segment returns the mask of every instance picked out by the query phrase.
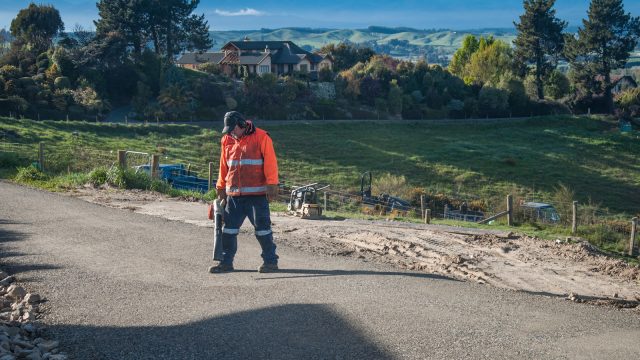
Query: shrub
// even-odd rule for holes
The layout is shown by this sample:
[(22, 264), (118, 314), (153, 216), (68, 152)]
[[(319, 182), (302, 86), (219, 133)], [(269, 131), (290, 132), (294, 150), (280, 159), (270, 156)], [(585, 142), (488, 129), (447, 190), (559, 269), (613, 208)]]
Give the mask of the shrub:
[(112, 167), (107, 172), (107, 184), (123, 189), (139, 189), (146, 190), (150, 189), (152, 182), (150, 177), (146, 173), (140, 172), (136, 172), (131, 169), (124, 169), (120, 167)]
[(157, 179), (153, 179), (155, 180), (151, 180), (150, 189), (151, 191), (155, 191), (161, 193), (166, 194), (170, 192), (172, 188), (171, 188), (170, 184), (165, 181)]
[(57, 77), (54, 81), (54, 84), (55, 88), (60, 89), (67, 89), (71, 87), (71, 84), (69, 78), (64, 76), (59, 76), (61, 77)]
[(126, 184), (124, 172), (126, 171), (120, 167), (111, 167), (107, 172), (107, 177), (106, 181), (108, 185), (114, 186), (118, 188), (126, 188)]
[(40, 170), (33, 166), (29, 166), (27, 167), (22, 167), (18, 168), (18, 171), (14, 179), (18, 182), (26, 182), (46, 180), (47, 176)]
[(97, 187), (107, 183), (108, 177), (108, 169), (104, 167), (100, 167), (94, 169), (89, 173), (88, 178), (89, 183), (94, 187)]

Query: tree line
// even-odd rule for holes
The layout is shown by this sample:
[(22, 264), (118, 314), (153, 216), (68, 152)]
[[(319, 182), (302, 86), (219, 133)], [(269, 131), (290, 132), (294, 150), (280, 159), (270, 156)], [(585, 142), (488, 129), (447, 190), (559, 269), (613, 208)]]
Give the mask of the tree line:
[[(271, 75), (259, 77), (244, 71), (237, 74), (243, 81), (241, 86), (222, 73), (217, 65), (205, 64), (197, 71), (177, 68), (173, 63), (176, 56), (185, 51), (205, 51), (212, 47), (204, 14), (195, 14), (199, 0), (99, 0), (96, 4), (99, 16), (93, 32), (78, 26), (67, 33), (57, 9), (50, 5), (30, 4), (18, 13), (9, 30), (0, 32), (2, 43), (11, 43), (0, 52), (0, 112), (47, 118), (104, 118), (113, 108), (130, 105), (139, 119), (218, 119), (226, 110), (235, 109), (264, 118), (449, 118), (521, 116), (593, 111), (613, 112), (616, 108), (627, 116), (639, 115), (640, 91), (629, 91), (614, 98), (611, 71), (624, 66), (640, 35), (640, 19), (624, 11), (622, 0), (591, 0), (587, 16), (576, 34), (565, 33), (568, 24), (556, 16), (554, 0), (524, 0), (523, 13), (515, 24), (517, 35), (513, 45), (488, 37), (467, 36), (447, 67), (420, 62), (402, 61), (379, 54), (369, 47), (343, 43), (326, 45), (319, 51), (331, 54), (334, 61), (333, 73), (324, 71), (319, 74), (321, 83), (310, 82), (306, 74), (295, 74), (281, 79)], [(557, 68), (561, 60), (570, 64), (568, 73)]]

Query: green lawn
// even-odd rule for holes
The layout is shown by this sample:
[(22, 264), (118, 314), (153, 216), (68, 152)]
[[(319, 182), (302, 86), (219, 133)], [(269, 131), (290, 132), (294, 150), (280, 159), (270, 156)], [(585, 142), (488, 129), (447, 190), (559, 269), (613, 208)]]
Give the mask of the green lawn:
[[(366, 170), (372, 171), (375, 179), (386, 173), (405, 176), (409, 185), (453, 195), (462, 194), (483, 198), (501, 197), (516, 190), (525, 193), (535, 191), (542, 198), (550, 198), (560, 182), (574, 190), (580, 202), (592, 201), (619, 212), (638, 214), (640, 201), (640, 161), (640, 140), (638, 132), (620, 133), (614, 124), (598, 118), (550, 117), (532, 119), (524, 123), (480, 125), (433, 125), (421, 123), (376, 124), (372, 123), (273, 125), (261, 121), (257, 124), (270, 132), (276, 146), (282, 177), (286, 183), (299, 183), (304, 181), (329, 182), (334, 190), (352, 191), (359, 187), (359, 175)], [(119, 149), (164, 153), (161, 163), (180, 161), (192, 163), (194, 169), (204, 171), (209, 160), (217, 163), (220, 131), (189, 125), (132, 125), (20, 120), (0, 118), (0, 141), (33, 144), (43, 141), (48, 146), (70, 145), (112, 151)], [(0, 176), (12, 173), (0, 170)]]

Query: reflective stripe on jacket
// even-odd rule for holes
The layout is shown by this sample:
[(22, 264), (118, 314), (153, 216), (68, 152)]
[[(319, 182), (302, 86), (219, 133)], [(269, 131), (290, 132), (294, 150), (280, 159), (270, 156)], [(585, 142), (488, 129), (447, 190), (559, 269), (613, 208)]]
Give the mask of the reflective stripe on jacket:
[(227, 194), (232, 196), (247, 195), (266, 195), (266, 185), (278, 185), (278, 176), (277, 161), (272, 141), (267, 132), (261, 129), (255, 128), (255, 132), (243, 136), (237, 140), (228, 134), (222, 137), (219, 174), (216, 189), (225, 189)]

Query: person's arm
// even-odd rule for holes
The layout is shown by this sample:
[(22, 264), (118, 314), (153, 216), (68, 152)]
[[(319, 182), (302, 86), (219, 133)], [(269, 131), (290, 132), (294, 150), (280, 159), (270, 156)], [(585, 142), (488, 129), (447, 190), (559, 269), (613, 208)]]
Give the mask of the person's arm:
[(267, 197), (269, 201), (276, 200), (279, 192), (278, 183), (279, 185), (277, 161), (271, 138), (267, 134), (263, 138), (261, 144), (261, 150), (263, 158), (263, 165), (267, 188)]
[(263, 162), (264, 172), (265, 176), (267, 185), (278, 185), (279, 183), (278, 171), (277, 160), (272, 141), (270, 137), (267, 134), (263, 139), (261, 143), (261, 150), (263, 158), (264, 164)]
[(226, 160), (227, 156), (225, 149), (224, 138), (221, 142), (221, 147), (219, 167), (219, 174), (216, 185), (216, 190), (226, 190), (226, 178), (228, 171), (228, 165)]

